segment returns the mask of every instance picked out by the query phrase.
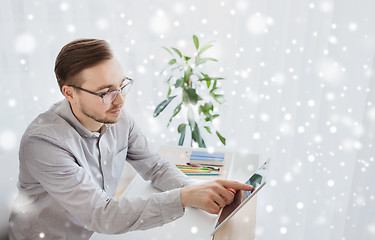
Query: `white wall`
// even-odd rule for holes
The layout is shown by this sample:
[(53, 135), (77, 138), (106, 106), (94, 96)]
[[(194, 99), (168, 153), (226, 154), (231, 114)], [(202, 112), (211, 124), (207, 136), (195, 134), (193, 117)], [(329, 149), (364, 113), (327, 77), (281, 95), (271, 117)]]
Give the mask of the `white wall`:
[[(226, 150), (267, 154), (273, 157), (272, 179), (259, 197), (256, 239), (371, 239), (375, 238), (375, 182), (373, 177), (375, 173), (373, 140), (375, 119), (374, 94), (375, 5), (374, 1), (293, 0), (279, 1), (261, 0), (212, 1), (45, 1), (19, 1), (3, 0), (0, 5), (0, 144), (2, 171), (14, 169), (16, 158), (9, 159), (6, 154), (17, 151), (19, 140), (30, 121), (56, 101), (62, 99), (53, 72), (55, 57), (63, 45), (76, 38), (93, 37), (109, 40), (126, 73), (136, 80), (135, 84), (125, 106), (132, 114), (155, 147), (166, 144), (177, 144), (179, 134), (166, 128), (168, 114), (152, 119), (153, 108), (164, 98), (167, 89), (162, 77), (155, 74), (165, 67), (168, 56), (160, 46), (175, 46), (186, 52), (193, 50), (192, 35), (197, 34), (202, 42), (215, 40), (217, 45), (206, 54), (218, 58), (220, 63), (208, 64), (205, 70), (226, 78), (222, 85), (228, 102), (220, 108), (221, 120), (215, 124), (228, 141)], [(0, 182), (2, 190), (15, 185), (17, 176), (10, 176)], [(209, 146), (223, 148), (214, 136), (205, 136)], [(9, 195), (1, 200), (11, 203), (13, 195)]]

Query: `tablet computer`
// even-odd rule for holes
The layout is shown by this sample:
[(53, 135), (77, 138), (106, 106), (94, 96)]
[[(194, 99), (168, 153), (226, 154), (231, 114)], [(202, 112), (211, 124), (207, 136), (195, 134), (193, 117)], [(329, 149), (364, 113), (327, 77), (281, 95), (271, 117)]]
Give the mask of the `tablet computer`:
[(237, 191), (231, 204), (227, 205), (221, 209), (218, 215), (213, 232), (210, 234), (212, 235), (227, 221), (247, 203), (266, 183), (266, 177), (269, 167), (270, 158), (265, 162), (260, 167), (246, 182), (246, 184), (250, 184), (254, 187), (254, 191)]

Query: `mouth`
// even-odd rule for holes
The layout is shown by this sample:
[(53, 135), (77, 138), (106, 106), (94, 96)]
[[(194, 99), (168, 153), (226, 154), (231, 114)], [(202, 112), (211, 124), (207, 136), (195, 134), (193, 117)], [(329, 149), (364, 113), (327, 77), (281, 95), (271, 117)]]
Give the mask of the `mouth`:
[(119, 108), (109, 111), (110, 113), (116, 115), (120, 114), (121, 110), (121, 108)]

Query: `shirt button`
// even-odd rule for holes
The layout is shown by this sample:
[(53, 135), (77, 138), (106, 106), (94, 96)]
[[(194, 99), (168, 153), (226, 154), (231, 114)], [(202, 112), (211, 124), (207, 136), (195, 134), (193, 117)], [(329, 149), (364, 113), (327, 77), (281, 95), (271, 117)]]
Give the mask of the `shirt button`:
[(109, 189), (109, 185), (107, 185), (106, 188)]
[(104, 159), (103, 164), (106, 165), (107, 163), (106, 159), (105, 161)]
[(83, 136), (86, 138), (89, 136), (87, 134)]

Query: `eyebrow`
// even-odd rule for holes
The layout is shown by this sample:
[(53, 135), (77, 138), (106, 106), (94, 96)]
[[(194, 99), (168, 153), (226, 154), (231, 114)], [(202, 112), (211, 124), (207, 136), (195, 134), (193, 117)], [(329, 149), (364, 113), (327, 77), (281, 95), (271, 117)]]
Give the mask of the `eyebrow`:
[[(108, 88), (117, 87), (112, 84), (108, 84), (110, 85), (104, 85), (97, 88), (96, 91), (98, 91)], [(123, 78), (120, 85), (121, 86), (126, 79), (126, 77), (123, 77)]]

